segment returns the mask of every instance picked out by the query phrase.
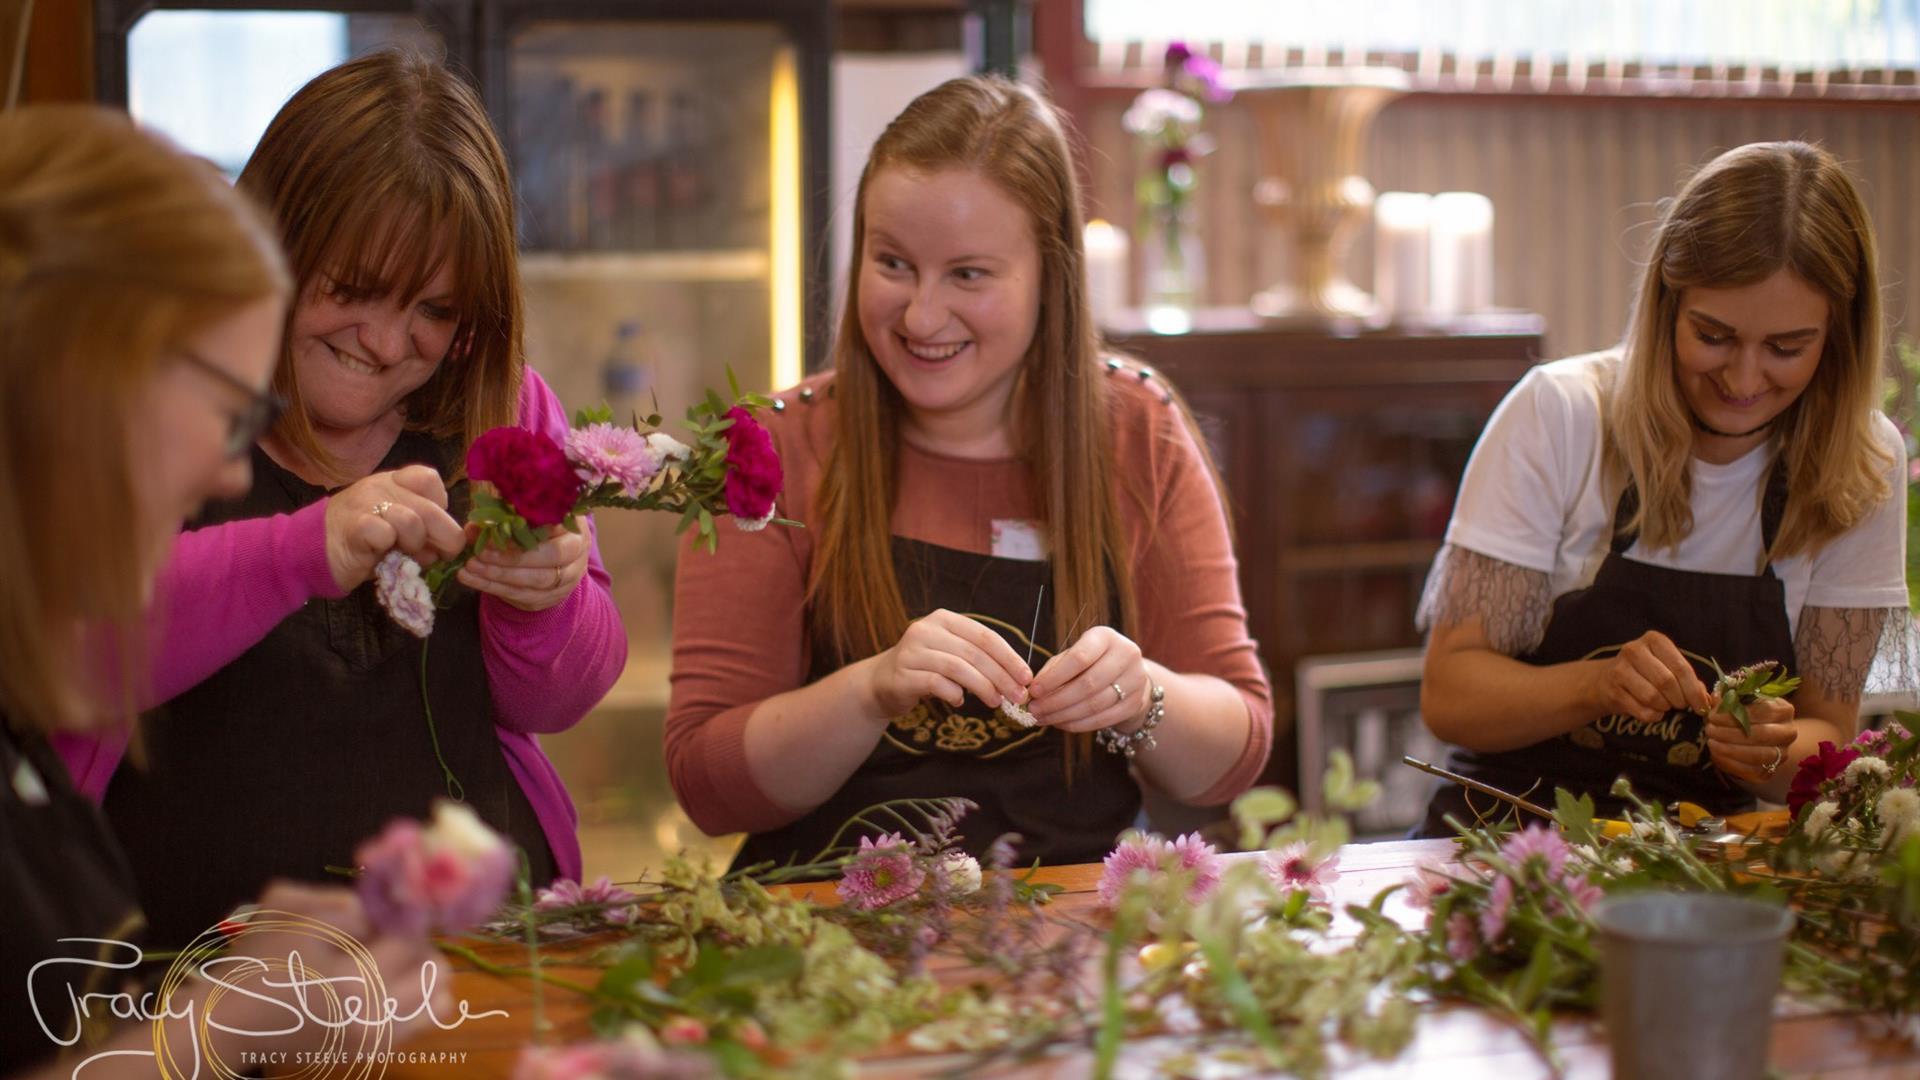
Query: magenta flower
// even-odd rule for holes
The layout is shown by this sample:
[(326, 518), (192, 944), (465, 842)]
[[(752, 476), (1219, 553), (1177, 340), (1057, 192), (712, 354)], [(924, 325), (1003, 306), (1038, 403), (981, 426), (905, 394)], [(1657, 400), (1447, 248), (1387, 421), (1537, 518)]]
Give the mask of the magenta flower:
[(915, 895), (923, 883), (925, 872), (915, 861), (907, 841), (899, 834), (887, 834), (877, 841), (863, 836), (859, 850), (846, 865), (836, 890), (843, 903), (860, 910), (873, 910)]
[(705, 1043), (709, 1036), (707, 1026), (699, 1018), (681, 1014), (670, 1017), (660, 1026), (659, 1033), (661, 1041), (668, 1045), (697, 1045)]
[(1204, 841), (1196, 831), (1178, 838), (1168, 847), (1175, 859), (1177, 868), (1192, 875), (1187, 895), (1188, 903), (1195, 904), (1202, 902), (1220, 886), (1224, 867), (1215, 848)]
[(581, 490), (581, 479), (564, 451), (544, 434), (517, 427), (500, 427), (486, 432), (471, 445), (466, 458), (469, 478), (494, 485), (501, 499), (533, 527), (540, 528), (560, 523), (571, 513)]
[(1103, 872), (1098, 891), (1103, 905), (1109, 908), (1116, 907), (1120, 898), (1137, 874), (1144, 873), (1149, 877), (1160, 872), (1172, 851), (1166, 841), (1148, 834), (1128, 833), (1103, 861)]
[(1841, 776), (1849, 764), (1861, 755), (1861, 750), (1854, 746), (1836, 748), (1832, 742), (1821, 741), (1816, 754), (1802, 759), (1799, 763), (1788, 793), (1787, 804), (1792, 816), (1798, 818), (1802, 807), (1819, 799), (1822, 784)]
[(432, 633), (435, 619), (435, 602), (430, 588), (422, 577), (421, 567), (415, 560), (396, 549), (388, 552), (375, 567), (375, 594), (378, 601), (396, 622), (416, 636), (424, 639)]
[(1293, 892), (1305, 892), (1312, 902), (1325, 903), (1330, 899), (1330, 886), (1340, 878), (1337, 855), (1318, 860), (1312, 859), (1310, 843), (1304, 841), (1298, 841), (1267, 853), (1266, 869), (1270, 879), (1283, 896)]
[(728, 442), (725, 496), (728, 508), (740, 529), (755, 532), (766, 525), (774, 515), (776, 498), (783, 488), (783, 471), (770, 434), (743, 408), (734, 405), (726, 414), (735, 423), (723, 432)]
[(433, 822), (424, 828), (416, 821), (399, 818), (355, 853), (360, 872), (357, 889), (372, 924), (384, 934), (459, 933), (495, 914), (504, 900), (514, 871), (513, 848), (465, 805), (442, 800), (435, 804)]
[(1571, 852), (1563, 838), (1555, 831), (1536, 824), (1511, 834), (1501, 848), (1502, 855), (1514, 868), (1516, 873), (1526, 873), (1530, 864), (1539, 867), (1547, 878), (1560, 877)]
[(609, 483), (619, 486), (622, 496), (633, 498), (649, 485), (663, 464), (664, 455), (652, 447), (644, 436), (630, 427), (608, 423), (595, 423), (568, 431), (566, 453), (589, 492)]

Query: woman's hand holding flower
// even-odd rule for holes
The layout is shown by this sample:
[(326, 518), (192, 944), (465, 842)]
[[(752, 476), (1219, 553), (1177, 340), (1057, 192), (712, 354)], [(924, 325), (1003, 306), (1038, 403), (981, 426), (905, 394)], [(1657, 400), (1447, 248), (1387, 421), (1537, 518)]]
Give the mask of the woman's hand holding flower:
[(1048, 661), (1031, 683), (1033, 703), (1029, 710), (1040, 723), (1078, 734), (1120, 726), (1126, 731), (1137, 728), (1148, 712), (1152, 681), (1139, 645), (1108, 626), (1093, 626), (1071, 645)]
[(545, 530), (545, 537), (537, 547), (526, 551), (485, 546), (460, 569), (457, 580), (473, 590), (494, 596), (524, 611), (542, 611), (558, 606), (570, 596), (588, 571), (589, 541), (585, 535), (571, 531), (560, 525)]
[(1751, 727), (1750, 734), (1743, 731), (1733, 716), (1718, 710), (1709, 712), (1705, 729), (1709, 754), (1715, 766), (1731, 778), (1755, 786), (1771, 784), (1782, 768), (1790, 769), (1798, 763), (1786, 759), (1798, 735), (1793, 704), (1784, 698), (1764, 698), (1747, 704), (1746, 708)]
[(938, 698), (957, 708), (961, 706), (968, 691), (991, 708), (999, 708), (1004, 699), (1023, 705), (1028, 697), (1026, 686), (1034, 678), (1026, 663), (998, 633), (974, 619), (942, 609), (913, 622), (895, 646), (863, 662), (866, 679), (865, 697), (875, 717), (889, 719), (907, 712), (924, 697)]
[(370, 475), (330, 497), (325, 512), (326, 553), (334, 584), (346, 592), (371, 577), (375, 567), (388, 552), (396, 548), (423, 564), (456, 555), (467, 542), (462, 526), (447, 513), (447, 491), (439, 474), (425, 465), (413, 465), (392, 471)]
[(1708, 691), (1683, 653), (1669, 637), (1657, 631), (1649, 631), (1624, 646), (1611, 658), (1594, 661), (1588, 698), (1600, 715), (1623, 715), (1652, 724), (1671, 710), (1707, 711), (1710, 706)]

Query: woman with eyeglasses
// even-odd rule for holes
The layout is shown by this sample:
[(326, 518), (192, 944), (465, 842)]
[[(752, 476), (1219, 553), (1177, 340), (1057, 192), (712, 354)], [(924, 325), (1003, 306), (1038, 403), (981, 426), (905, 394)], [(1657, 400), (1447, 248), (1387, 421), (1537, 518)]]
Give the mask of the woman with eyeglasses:
[(378, 561), (395, 548), (428, 563), (462, 549), (469, 488), (462, 475), (467, 446), (490, 427), (518, 424), (564, 442), (568, 419), (552, 392), (524, 363), (511, 185), (503, 152), (474, 90), (432, 59), (382, 51), (325, 72), (293, 96), (271, 123), (237, 182), (276, 218), (296, 284), (274, 388), (288, 406), (271, 426), (272, 402), (257, 399), (231, 433), (230, 449), (253, 463), (252, 488), (198, 517), (162, 576), (154, 698), (165, 703), (144, 730), (146, 767), (120, 766), (114, 746), (70, 747), (68, 760), (85, 791), (104, 794), (104, 809), (130, 855), (158, 940), (176, 943), (206, 928), (272, 876), (318, 881), (350, 862), (355, 843), (397, 815), (426, 817), (433, 799), (457, 796), (524, 850), (533, 884), (580, 874), (572, 802), (534, 736), (570, 728), (598, 701), (624, 667), (626, 642), (591, 535), (557, 529), (534, 551), (477, 555), (443, 599), (424, 670), (432, 724), (422, 703), (423, 644), (378, 606), (370, 578)]
[[(164, 1003), (174, 1022), (113, 1027), (114, 1016), (142, 999), (117, 982), (139, 955), (144, 921), (127, 861), (95, 807), (77, 792), (47, 741), (53, 732), (94, 730), (106, 718), (127, 716), (138, 687), (142, 616), (180, 524), (209, 499), (239, 496), (249, 488), (246, 442), (271, 416), (269, 383), (291, 285), (269, 224), (212, 169), (139, 132), (122, 114), (88, 108), (37, 106), (0, 113), (0, 540), (9, 568), (0, 585), (0, 1025), (0, 1076), (156, 1076), (156, 1034), (164, 1034), (176, 1076), (199, 1054), (234, 1062), (249, 1052), (319, 1050), (325, 1029), (316, 1022), (289, 1026), (287, 1009), (256, 997), (276, 993), (241, 974), (251, 994), (217, 995), (203, 979), (186, 979)], [(281, 883), (267, 888), (259, 903), (316, 930), (321, 922), (369, 949), (361, 958), (305, 933), (249, 932), (233, 941), (235, 963), (280, 962), (297, 949), (314, 978), (353, 979), (370, 956), (403, 1014), (419, 1011), (421, 965), (435, 955), (426, 939), (376, 936), (350, 890)], [(426, 1026), (424, 1015), (396, 1032)]]

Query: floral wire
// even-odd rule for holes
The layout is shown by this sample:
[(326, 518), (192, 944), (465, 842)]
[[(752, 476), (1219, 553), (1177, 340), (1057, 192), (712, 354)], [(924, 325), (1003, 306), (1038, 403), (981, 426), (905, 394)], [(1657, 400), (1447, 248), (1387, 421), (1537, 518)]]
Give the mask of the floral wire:
[(423, 708), (436, 761), (442, 770), (447, 793), (454, 801), (464, 803), (464, 787), (447, 762), (442, 751), (432, 710), (428, 682), (428, 648), (431, 636), (421, 639), (421, 650), (419, 676)]

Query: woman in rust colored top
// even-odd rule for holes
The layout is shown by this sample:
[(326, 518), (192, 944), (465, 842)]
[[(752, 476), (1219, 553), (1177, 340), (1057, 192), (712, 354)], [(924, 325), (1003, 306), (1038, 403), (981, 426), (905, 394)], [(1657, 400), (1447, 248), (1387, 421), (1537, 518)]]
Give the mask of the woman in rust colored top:
[(1020, 858), (1055, 863), (1098, 861), (1137, 816), (1144, 782), (1188, 803), (1223, 804), (1256, 778), (1270, 748), (1270, 691), (1247, 631), (1223, 504), (1183, 403), (1157, 375), (1101, 357), (1084, 298), (1081, 201), (1059, 116), (1037, 93), (997, 78), (955, 79), (913, 101), (876, 142), (859, 185), (854, 222), (856, 252), (833, 370), (783, 395), (770, 426), (787, 470), (785, 514), (805, 524), (730, 538), (714, 557), (681, 557), (676, 585), (673, 690), (665, 743), (673, 786), (692, 819), (709, 833), (750, 832), (737, 865), (813, 857), (852, 813), (890, 798), (964, 796), (980, 806), (961, 823), (967, 849), (977, 854), (1003, 833), (1018, 833)]

